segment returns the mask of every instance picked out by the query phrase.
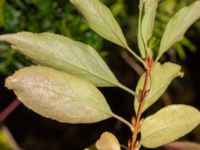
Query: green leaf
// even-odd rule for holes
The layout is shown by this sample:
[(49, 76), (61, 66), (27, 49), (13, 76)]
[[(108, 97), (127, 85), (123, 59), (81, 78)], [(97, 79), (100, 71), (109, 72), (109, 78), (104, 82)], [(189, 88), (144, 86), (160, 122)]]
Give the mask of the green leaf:
[(172, 150), (174, 149), (177, 150), (200, 150), (200, 144), (192, 142), (186, 141), (183, 141), (179, 142), (175, 142), (168, 144), (163, 147), (167, 150), (173, 149)]
[(103, 87), (110, 86), (118, 86), (132, 93), (132, 91), (120, 84), (109, 68), (103, 60), (98, 54), (91, 46), (78, 42), (72, 40), (66, 37), (59, 35), (51, 33), (43, 33), (39, 34), (27, 32), (20, 32), (16, 34), (9, 34), (0, 36), (0, 41), (6, 41), (12, 44), (13, 48), (17, 50), (27, 56), (35, 62), (41, 65), (48, 66), (67, 72), (89, 81), (93, 83), (94, 85)]
[(150, 116), (145, 119), (141, 128), (141, 133), (142, 145), (145, 147), (151, 148), (155, 148), (160, 146), (171, 142), (185, 135), (194, 129), (200, 122), (200, 112), (196, 109), (193, 107), (185, 105), (173, 105), (165, 107), (156, 113)]
[[(148, 41), (152, 36), (153, 31), (154, 27), (155, 17), (158, 4), (158, 1), (160, 0), (147, 0), (145, 1), (140, 1), (140, 9), (139, 24), (138, 41), (140, 52), (143, 58), (145, 57), (145, 53), (149, 54), (151, 57), (151, 51), (145, 52), (147, 47), (148, 47)], [(144, 8), (144, 14), (142, 13), (143, 11)]]
[(100, 121), (108, 118), (112, 116), (112, 113), (104, 97), (96, 87), (89, 82), (78, 78), (64, 72), (58, 71), (52, 68), (47, 67), (35, 66), (24, 68), (18, 71), (12, 76), (7, 78), (5, 84), (8, 89), (12, 89), (15, 93), (20, 101), (26, 106), (35, 112), (45, 117), (50, 118), (56, 120), (60, 122), (69, 123), (92, 123)]
[(117, 139), (112, 133), (108, 132), (104, 132), (101, 136), (99, 140), (97, 141), (95, 145), (98, 150), (118, 150), (122, 149), (120, 147), (120, 145)]
[[(150, 81), (148, 83), (148, 89), (150, 89), (147, 96), (146, 96), (144, 105), (143, 110), (144, 111), (157, 101), (160, 97), (165, 91), (173, 79), (179, 76), (183, 76), (183, 74), (184, 73), (180, 72), (181, 68), (180, 66), (172, 63), (166, 63), (162, 65), (160, 63), (156, 63), (153, 67), (151, 71), (150, 77)], [(143, 74), (140, 79), (137, 85), (136, 89), (136, 93), (139, 93), (140, 89), (141, 91), (144, 85), (145, 74)], [(137, 97), (136, 97), (134, 101), (135, 109), (136, 113), (137, 112), (139, 105), (139, 103)]]
[[(146, 0), (144, 4), (144, 15), (142, 21), (142, 27), (141, 31), (142, 33), (142, 37), (144, 41), (145, 47), (148, 47), (148, 41), (152, 36), (153, 31), (154, 27), (155, 17), (158, 4), (158, 1), (160, 0)], [(147, 53), (150, 58), (152, 56), (152, 52), (147, 50), (148, 52)]]
[(191, 6), (185, 7), (183, 8), (176, 13), (174, 17), (171, 18), (166, 27), (162, 38), (161, 41), (159, 52), (158, 57), (157, 55), (157, 60), (161, 57), (164, 52), (165, 52), (173, 45), (177, 42), (183, 39), (185, 33), (192, 24), (200, 18), (200, 12), (199, 14), (200, 6), (200, 1), (198, 0), (197, 1), (190, 5)]
[(140, 0), (139, 8), (139, 12), (138, 25), (138, 45), (140, 52), (141, 55), (144, 59), (146, 55), (145, 45), (144, 41), (142, 37), (142, 20), (143, 14), (144, 4), (144, 0)]
[(155, 17), (158, 4), (158, 1), (160, 0), (147, 0), (145, 1), (144, 10), (144, 15), (142, 21), (142, 35), (145, 42), (147, 44), (148, 41), (152, 36), (153, 31), (154, 27)]
[(103, 4), (98, 0), (83, 0), (85, 1), (77, 0), (70, 0), (72, 4), (76, 6), (77, 8), (83, 15), (86, 19), (88, 23), (90, 28), (106, 39), (125, 48), (128, 48), (127, 43), (120, 27), (117, 22), (114, 18), (110, 10)]

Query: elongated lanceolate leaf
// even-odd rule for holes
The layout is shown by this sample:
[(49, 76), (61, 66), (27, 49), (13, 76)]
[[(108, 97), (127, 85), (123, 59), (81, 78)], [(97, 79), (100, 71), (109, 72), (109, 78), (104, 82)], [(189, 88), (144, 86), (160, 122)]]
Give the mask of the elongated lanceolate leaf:
[(115, 77), (106, 64), (98, 54), (91, 46), (78, 42), (72, 40), (66, 37), (59, 35), (51, 33), (43, 33), (39, 34), (27, 32), (20, 32), (16, 34), (8, 34), (0, 36), (0, 40), (6, 41), (12, 44), (13, 48), (17, 50), (27, 56), (34, 61), (39, 64), (52, 67), (69, 73), (92, 82), (95, 86), (112, 86), (119, 85), (119, 83)]
[(108, 132), (104, 132), (101, 136), (99, 140), (97, 141), (95, 145), (98, 150), (120, 150), (120, 145), (117, 139), (112, 133)]
[(79, 11), (81, 12), (86, 19), (91, 29), (93, 30), (106, 39), (114, 43), (126, 48), (127, 47), (127, 43), (120, 27), (117, 22), (114, 18), (110, 10), (103, 4), (98, 0), (70, 0), (72, 4), (76, 6)]
[[(144, 15), (142, 21), (142, 36), (145, 43), (146, 47), (148, 47), (148, 41), (152, 36), (153, 31), (154, 27), (155, 18), (156, 14), (157, 7), (158, 5), (158, 1), (160, 0), (146, 0), (145, 3), (144, 8), (144, 12), (145, 10)], [(148, 52), (146, 53), (150, 55), (147, 57), (151, 57), (152, 56), (152, 52), (150, 51)], [(148, 49), (146, 50), (148, 51)]]
[(54, 69), (47, 67), (43, 67), (33, 66), (22, 69), (18, 71), (12, 76), (7, 78), (5, 84), (7, 88), (14, 90), (15, 93), (20, 101), (26, 106), (42, 116), (56, 120), (60, 122), (71, 123), (91, 123), (100, 121), (111, 117), (111, 111), (104, 97), (96, 87), (89, 82), (78, 78), (64, 72), (58, 71)]
[(187, 7), (185, 7), (178, 11), (175, 16), (171, 18), (167, 25), (162, 38), (161, 41), (159, 52), (157, 59), (158, 60), (164, 52), (166, 52), (172, 45), (181, 40), (182, 40), (184, 35), (187, 30), (194, 22), (200, 18), (200, 12), (199, 14), (200, 6), (200, 0), (198, 0), (195, 2)]
[(158, 1), (160, 0), (145, 0), (144, 7), (144, 14), (142, 22), (142, 35), (145, 42), (147, 43), (148, 41), (151, 37), (153, 32), (155, 19), (156, 12), (158, 4)]
[(191, 142), (187, 141), (176, 141), (178, 142), (174, 142), (166, 145), (164, 147), (165, 150), (174, 150), (172, 149), (179, 150), (200, 150), (200, 144), (198, 143)]
[[(142, 38), (138, 40), (140, 41), (140, 42), (139, 46), (140, 44), (140, 49), (142, 57), (144, 57), (145, 56), (145, 47), (148, 47), (148, 41), (152, 36), (153, 31), (154, 27), (155, 17), (158, 4), (158, 1), (160, 0), (145, 0), (144, 2), (143, 0), (144, 10), (144, 14), (142, 18), (141, 27), (140, 26), (141, 30), (140, 33), (137, 34), (142, 34), (137, 38)], [(151, 51), (147, 52), (146, 53), (148, 53), (151, 57)]]
[[(148, 89), (150, 89), (150, 92), (149, 90), (148, 94), (145, 99), (145, 102), (143, 110), (144, 111), (157, 101), (160, 97), (165, 91), (173, 79), (179, 76), (181, 76), (184, 74), (181, 72), (181, 67), (178, 65), (171, 63), (166, 63), (162, 65), (159, 63), (158, 63), (154, 65), (151, 71), (149, 83), (148, 81)], [(143, 74), (140, 79), (137, 85), (136, 89), (136, 93), (139, 93), (140, 89), (141, 91), (144, 85), (145, 74)], [(135, 111), (137, 112), (139, 105), (138, 99), (136, 98), (135, 97), (134, 103), (135, 107)]]
[(145, 45), (144, 41), (142, 37), (142, 20), (143, 14), (144, 4), (144, 0), (140, 0), (139, 8), (139, 12), (138, 25), (138, 45), (140, 52), (141, 55), (144, 59), (146, 55)]
[(150, 116), (145, 119), (142, 126), (141, 130), (141, 134), (142, 144), (144, 147), (153, 148), (160, 147), (158, 146), (164, 145), (173, 141), (183, 136), (188, 133), (196, 127), (200, 122), (200, 112), (196, 109), (193, 107), (185, 105), (172, 105), (164, 108), (159, 111), (153, 115)]

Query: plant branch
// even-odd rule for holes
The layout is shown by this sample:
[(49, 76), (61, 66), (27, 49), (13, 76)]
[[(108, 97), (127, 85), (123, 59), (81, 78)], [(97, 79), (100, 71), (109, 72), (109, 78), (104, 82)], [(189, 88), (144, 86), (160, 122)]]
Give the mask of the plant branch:
[(133, 61), (132, 57), (130, 57), (126, 51), (122, 51), (121, 54), (121, 56), (132, 69), (136, 71), (135, 72), (139, 75), (142, 75), (144, 73), (144, 69), (134, 61)]
[(8, 104), (10, 105), (6, 107), (0, 114), (0, 123), (4, 122), (4, 121), (17, 107), (21, 104), (20, 101), (19, 102), (16, 98), (13, 102), (10, 103), (12, 104)]
[(138, 134), (140, 131), (141, 123), (142, 125), (141, 116), (143, 111), (143, 107), (145, 102), (145, 98), (147, 95), (149, 90), (148, 87), (149, 82), (150, 78), (150, 74), (152, 65), (152, 61), (151, 59), (147, 59), (146, 64), (147, 68), (146, 69), (145, 78), (143, 88), (139, 93), (139, 107), (136, 113), (136, 117), (132, 122), (134, 129), (134, 130), (131, 141), (129, 148), (129, 150), (135, 150), (137, 149), (139, 145), (138, 146), (138, 142), (137, 140)]
[[(130, 57), (126, 51), (122, 51), (121, 54), (121, 56), (128, 65), (134, 70), (135, 70), (135, 71), (138, 75), (142, 75), (144, 73), (144, 69), (133, 60), (132, 57)], [(167, 92), (165, 92), (161, 97), (162, 100), (164, 101), (165, 105), (168, 105), (172, 103), (171, 101), (172, 101), (169, 93)]]

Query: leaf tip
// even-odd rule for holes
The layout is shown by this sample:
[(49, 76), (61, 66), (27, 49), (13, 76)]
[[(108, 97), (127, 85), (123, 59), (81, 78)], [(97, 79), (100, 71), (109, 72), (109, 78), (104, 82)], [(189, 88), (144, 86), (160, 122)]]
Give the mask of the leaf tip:
[(13, 82), (15, 81), (12, 76), (8, 77), (7, 77), (5, 81), (5, 87), (6, 87), (10, 90), (11, 90), (13, 86)]
[(4, 41), (5, 39), (5, 35), (0, 35), (0, 41)]
[(178, 76), (181, 78), (185, 77), (184, 76), (184, 72), (179, 72)]
[(14, 75), (10, 76), (5, 79), (5, 87), (9, 89), (10, 90), (15, 90), (15, 86), (16, 87), (19, 85), (15, 85), (21, 81), (19, 81), (20, 79), (20, 75), (19, 77), (20, 70), (18, 71), (16, 71)]

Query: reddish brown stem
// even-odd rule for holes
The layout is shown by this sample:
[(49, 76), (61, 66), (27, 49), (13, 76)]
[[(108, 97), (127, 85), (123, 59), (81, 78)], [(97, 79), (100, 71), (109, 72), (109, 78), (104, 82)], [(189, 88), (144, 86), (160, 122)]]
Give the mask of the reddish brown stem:
[(18, 102), (18, 99), (16, 99), (12, 102), (10, 103), (12, 104), (8, 104), (10, 105), (6, 107), (0, 114), (0, 123), (4, 122), (4, 121), (17, 107), (21, 104), (19, 100)]
[(148, 88), (148, 84), (150, 77), (150, 73), (152, 65), (152, 60), (148, 59), (147, 58), (146, 64), (147, 68), (146, 69), (145, 78), (143, 88), (139, 93), (139, 107), (136, 113), (136, 117), (134, 121), (133, 122), (134, 131), (132, 137), (129, 148), (129, 150), (134, 150), (138, 149), (138, 144), (139, 142), (137, 140), (138, 134), (140, 131), (141, 122), (141, 118), (143, 107), (145, 102), (145, 98), (147, 95), (149, 89)]

